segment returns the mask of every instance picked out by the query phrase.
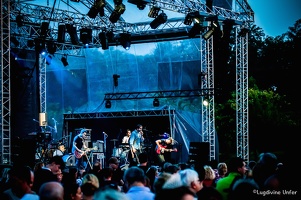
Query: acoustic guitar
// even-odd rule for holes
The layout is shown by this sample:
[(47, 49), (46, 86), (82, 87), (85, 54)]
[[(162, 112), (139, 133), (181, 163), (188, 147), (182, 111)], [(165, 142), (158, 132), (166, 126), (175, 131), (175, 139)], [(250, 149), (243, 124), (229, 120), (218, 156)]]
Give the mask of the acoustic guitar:
[(95, 147), (91, 148), (82, 149), (83, 152), (82, 152), (75, 150), (74, 154), (77, 159), (79, 159), (84, 155), (91, 151), (96, 150), (98, 149), (96, 145)]
[(166, 146), (159, 145), (158, 147), (157, 145), (156, 152), (157, 154), (161, 154), (165, 152), (177, 152), (177, 148), (169, 149), (166, 148)]

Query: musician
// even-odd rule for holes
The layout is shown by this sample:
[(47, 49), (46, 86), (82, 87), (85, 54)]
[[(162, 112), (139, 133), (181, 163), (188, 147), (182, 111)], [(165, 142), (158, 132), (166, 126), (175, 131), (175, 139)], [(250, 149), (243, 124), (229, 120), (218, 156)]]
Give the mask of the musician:
[(78, 170), (83, 170), (85, 169), (84, 162), (84, 158), (85, 157), (81, 156), (85, 154), (85, 149), (87, 149), (87, 147), (85, 143), (85, 140), (87, 132), (86, 129), (82, 129), (79, 134), (74, 137), (73, 141), (72, 152), (75, 156), (76, 160), (76, 165)]
[(131, 135), (131, 130), (129, 129), (128, 128), (126, 134), (122, 139), (122, 144), (128, 144), (129, 143), (129, 139)]
[(159, 139), (155, 141), (156, 145), (155, 152), (156, 150), (157, 160), (159, 165), (161, 165), (165, 163), (165, 158), (164, 154), (167, 152), (177, 152), (177, 149), (175, 148), (170, 148), (171, 146), (172, 145), (176, 143), (176, 141), (171, 137), (170, 137), (166, 139)]
[(132, 132), (129, 139), (130, 151), (129, 156), (130, 166), (136, 166), (139, 162), (138, 157), (139, 155), (142, 151), (142, 146), (144, 141), (143, 132), (143, 126), (140, 124), (139, 124), (135, 127), (137, 128), (133, 131)]

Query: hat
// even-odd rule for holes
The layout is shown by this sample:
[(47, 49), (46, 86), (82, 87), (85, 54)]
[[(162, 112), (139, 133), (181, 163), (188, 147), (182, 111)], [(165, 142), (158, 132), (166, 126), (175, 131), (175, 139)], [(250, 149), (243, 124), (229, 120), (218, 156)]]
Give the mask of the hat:
[(115, 157), (111, 157), (108, 161), (109, 164), (119, 164), (119, 160)]

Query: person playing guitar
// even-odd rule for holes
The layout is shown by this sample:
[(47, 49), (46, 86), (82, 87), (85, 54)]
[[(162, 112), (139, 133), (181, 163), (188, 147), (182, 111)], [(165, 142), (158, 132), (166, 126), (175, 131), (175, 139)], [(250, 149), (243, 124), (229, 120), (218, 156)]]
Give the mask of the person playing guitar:
[(171, 137), (170, 137), (166, 139), (159, 139), (155, 141), (156, 145), (155, 152), (156, 150), (157, 159), (159, 163), (159, 165), (162, 165), (165, 161), (165, 155), (164, 157), (165, 152), (177, 152), (177, 149), (175, 148), (168, 148), (169, 145), (173, 145), (176, 141)]
[(73, 141), (72, 152), (75, 156), (76, 160), (76, 165), (78, 170), (83, 170), (85, 169), (83, 156), (81, 156), (85, 154), (85, 149), (87, 149), (87, 147), (85, 143), (85, 138), (87, 133), (86, 129), (82, 129), (79, 134), (74, 137)]

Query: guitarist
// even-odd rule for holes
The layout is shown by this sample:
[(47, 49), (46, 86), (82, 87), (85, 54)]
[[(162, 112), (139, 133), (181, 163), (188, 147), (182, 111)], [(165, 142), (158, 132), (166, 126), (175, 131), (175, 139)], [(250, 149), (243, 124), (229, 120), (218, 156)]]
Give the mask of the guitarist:
[(168, 146), (173, 145), (176, 141), (171, 137), (170, 137), (166, 139), (159, 139), (155, 141), (156, 145), (156, 148), (155, 148), (157, 159), (159, 163), (158, 163), (160, 166), (166, 161), (164, 156), (165, 152), (177, 152), (177, 150), (175, 147), (174, 149), (168, 148)]
[(80, 155), (84, 155), (85, 153), (84, 149), (88, 149), (87, 148), (85, 144), (85, 140), (87, 132), (86, 129), (82, 129), (79, 134), (74, 137), (73, 141), (72, 152), (75, 156), (77, 169), (80, 171), (85, 169), (84, 162), (84, 157), (82, 156), (77, 156)]

